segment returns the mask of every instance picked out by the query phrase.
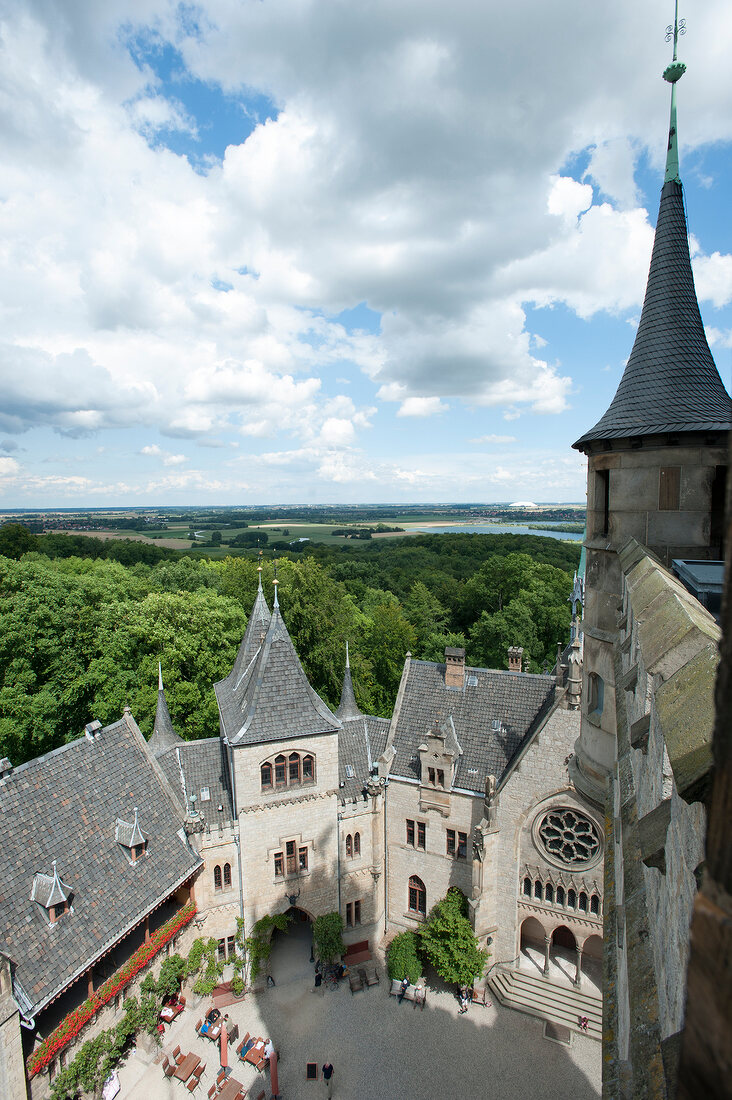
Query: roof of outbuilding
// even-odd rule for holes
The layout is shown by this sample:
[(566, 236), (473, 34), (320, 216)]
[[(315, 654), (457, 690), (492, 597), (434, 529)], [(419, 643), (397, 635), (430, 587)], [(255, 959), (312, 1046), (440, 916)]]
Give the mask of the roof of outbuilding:
[(467, 669), (463, 689), (445, 687), (445, 665), (409, 659), (400, 688), (401, 699), (394, 716), (393, 743), (396, 753), (391, 770), (392, 777), (421, 778), (418, 749), (437, 722), (441, 727), (451, 719), (455, 737), (461, 750), (456, 767), (454, 786), (483, 794), (486, 775), (493, 774), (499, 780), (524, 740), (536, 727), (553, 703), (556, 682), (549, 676), (474, 668)]
[(202, 814), (207, 824), (212, 825), (220, 822), (225, 825), (232, 822), (232, 802), (223, 744), (219, 736), (185, 743), (170, 748), (159, 757), (159, 763), (179, 801), (181, 806), (187, 809), (190, 805), (189, 798), (195, 794), (197, 811)]
[(730, 428), (732, 407), (708, 346), (696, 296), (690, 260), (682, 184), (672, 179), (663, 186), (643, 309), (633, 348), (615, 397), (602, 418), (572, 446), (585, 451), (593, 441), (617, 438), (634, 438), (655, 434), (724, 431)]
[(254, 744), (337, 731), (342, 724), (309, 684), (279, 610), (276, 604), (263, 642), (258, 641), (248, 662), (238, 676), (236, 663), (228, 677), (214, 685), (225, 736), (231, 744)]
[[(0, 812), (5, 822), (12, 822), (0, 851), (0, 949), (13, 960), (14, 991), (24, 1012), (38, 1012), (169, 896), (202, 864), (179, 833), (183, 820), (165, 779), (151, 755), (133, 718), (128, 715), (100, 731), (93, 739), (83, 737), (17, 768), (0, 781)], [(63, 885), (73, 893), (73, 911), (49, 926), (47, 915), (30, 896), (36, 874), (46, 874), (55, 858), (63, 876)], [(135, 806), (141, 807), (140, 820), (149, 844), (144, 857), (131, 865), (115, 838), (117, 820), (132, 821)]]

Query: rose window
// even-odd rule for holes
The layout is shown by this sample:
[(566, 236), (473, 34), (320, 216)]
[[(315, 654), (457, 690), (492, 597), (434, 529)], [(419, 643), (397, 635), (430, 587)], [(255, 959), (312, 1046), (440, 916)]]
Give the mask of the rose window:
[(574, 809), (566, 807), (551, 810), (544, 817), (539, 825), (538, 834), (542, 844), (551, 860), (575, 868), (589, 866), (600, 854), (600, 837), (596, 825), (585, 815)]

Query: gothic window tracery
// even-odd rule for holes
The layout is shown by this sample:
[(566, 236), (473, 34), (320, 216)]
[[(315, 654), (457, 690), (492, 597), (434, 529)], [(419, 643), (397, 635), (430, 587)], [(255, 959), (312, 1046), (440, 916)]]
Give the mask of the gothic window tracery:
[(260, 773), (261, 789), (269, 791), (274, 787), (280, 789), (311, 784), (315, 782), (315, 760), (312, 754), (302, 756), (297, 752), (293, 752), (286, 756), (280, 753), (272, 760), (263, 762), (260, 766)]
[(582, 812), (574, 808), (560, 806), (547, 811), (538, 822), (538, 828), (535, 827), (535, 840), (549, 860), (556, 865), (577, 869), (589, 867), (601, 857), (601, 844), (599, 831), (594, 822)]

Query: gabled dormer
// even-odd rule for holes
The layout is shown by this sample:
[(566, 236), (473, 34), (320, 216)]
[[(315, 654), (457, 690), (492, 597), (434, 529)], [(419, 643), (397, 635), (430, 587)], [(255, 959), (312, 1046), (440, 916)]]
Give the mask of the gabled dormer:
[(134, 813), (134, 822), (130, 824), (118, 818), (116, 822), (115, 837), (116, 841), (123, 850), (130, 864), (134, 864), (146, 853), (147, 841), (140, 828), (138, 820), (138, 810), (135, 806)]
[(73, 893), (70, 887), (61, 880), (57, 871), (56, 860), (52, 861), (52, 872), (51, 876), (41, 873), (36, 873), (33, 881), (30, 899), (40, 905), (51, 925), (55, 924), (60, 917), (72, 910)]
[(453, 719), (451, 715), (441, 725), (436, 721), (418, 750), (420, 765), (420, 810), (436, 809), (448, 817), (450, 804), (449, 793), (453, 784), (459, 757), (463, 753), (456, 735)]

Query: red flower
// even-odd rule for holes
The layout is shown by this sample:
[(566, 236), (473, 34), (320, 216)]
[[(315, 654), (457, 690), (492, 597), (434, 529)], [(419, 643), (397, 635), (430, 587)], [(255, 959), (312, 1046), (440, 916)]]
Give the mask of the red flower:
[(126, 985), (177, 933), (195, 915), (196, 907), (194, 903), (189, 903), (152, 935), (149, 941), (136, 950), (129, 960), (82, 1005), (70, 1013), (27, 1060), (28, 1077), (33, 1077), (53, 1060), (58, 1051), (76, 1037), (86, 1023)]

